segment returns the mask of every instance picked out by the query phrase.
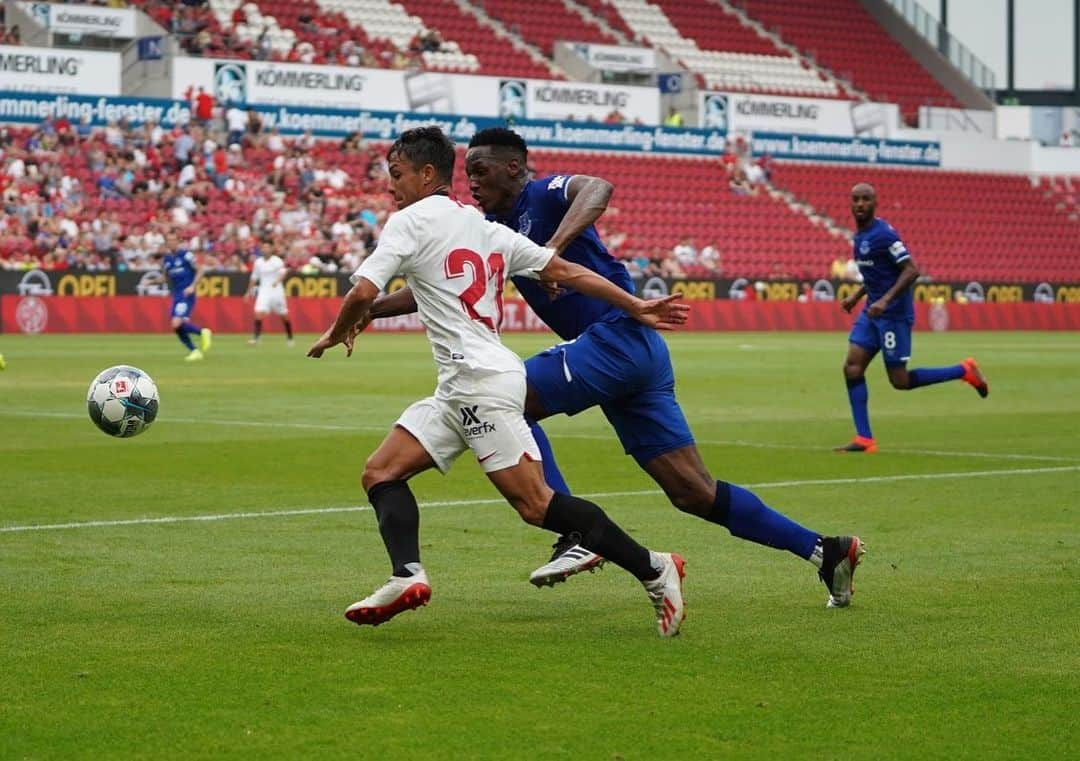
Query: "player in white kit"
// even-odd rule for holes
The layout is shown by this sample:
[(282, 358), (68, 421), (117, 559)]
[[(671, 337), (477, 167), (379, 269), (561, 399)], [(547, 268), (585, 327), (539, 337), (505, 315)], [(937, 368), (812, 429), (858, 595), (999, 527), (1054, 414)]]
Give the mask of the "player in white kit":
[(291, 323), (288, 316), (288, 306), (283, 283), (289, 270), (282, 258), (272, 251), (272, 243), (268, 242), (260, 250), (260, 255), (254, 263), (248, 288), (244, 298), (249, 300), (255, 292), (253, 337), (247, 342), (255, 346), (261, 338), (263, 320), (271, 313), (277, 314), (280, 318), (287, 337), (287, 346), (293, 346), (293, 335)]
[(597, 506), (586, 500), (552, 491), (544, 481), (539, 450), (524, 419), (525, 373), (522, 359), (501, 344), (498, 331), (502, 316), (502, 289), (507, 278), (526, 274), (609, 301), (645, 324), (666, 330), (686, 321), (687, 307), (669, 298), (644, 302), (581, 266), (569, 262), (502, 225), (486, 221), (478, 211), (448, 198), (455, 156), (453, 143), (436, 126), (405, 131), (388, 151), (390, 185), (399, 209), (386, 223), (375, 250), (360, 266), (335, 322), (307, 353), (317, 359), (330, 347), (343, 343), (351, 356), (354, 339), (370, 320), (370, 306), (393, 275), (404, 275), (415, 296), (420, 317), (431, 343), (439, 375), (434, 395), (409, 406), (365, 465), (362, 483), (373, 506), (393, 569), (391, 578), (373, 594), (347, 608), (346, 617), (358, 624), (379, 625), (401, 612), (426, 604), (432, 591), (419, 557), (419, 510), (407, 479), (434, 466), (445, 473), (457, 457), (470, 448), (490, 480), (526, 522), (558, 533), (579, 532), (582, 545), (629, 571), (642, 582), (653, 604), (660, 636), (677, 635), (684, 613), (682, 594), (683, 560), (677, 554), (653, 553), (633, 540)]

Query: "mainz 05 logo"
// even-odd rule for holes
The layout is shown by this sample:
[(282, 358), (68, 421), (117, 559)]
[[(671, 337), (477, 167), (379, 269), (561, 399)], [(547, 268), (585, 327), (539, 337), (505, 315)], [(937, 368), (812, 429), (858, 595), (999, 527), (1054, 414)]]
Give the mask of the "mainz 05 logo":
[(703, 127), (711, 129), (722, 130), (728, 129), (728, 96), (720, 94), (709, 94), (704, 97), (704, 104)]
[(220, 102), (245, 102), (247, 98), (247, 75), (246, 66), (242, 63), (231, 63), (217, 63), (214, 67), (214, 96)]
[(499, 87), (499, 114), (502, 119), (526, 119), (527, 84), (521, 80), (501, 80)]

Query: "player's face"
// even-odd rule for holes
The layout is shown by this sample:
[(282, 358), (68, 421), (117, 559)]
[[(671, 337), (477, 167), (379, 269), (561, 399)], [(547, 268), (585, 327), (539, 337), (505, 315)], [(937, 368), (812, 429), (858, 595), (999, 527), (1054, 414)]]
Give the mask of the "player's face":
[(511, 161), (516, 162), (496, 153), (492, 146), (478, 146), (469, 149), (466, 155), (465, 166), (470, 192), (477, 203), (486, 213), (498, 213), (508, 211), (512, 206), (519, 191), (511, 175)]
[(399, 209), (403, 209), (424, 197), (425, 178), (422, 169), (418, 170), (406, 159), (394, 152), (388, 162), (389, 175), (391, 192)]
[(851, 199), (851, 211), (853, 216), (857, 223), (861, 224), (866, 222), (873, 218), (876, 210), (876, 196), (871, 188), (864, 186), (857, 186), (852, 190)]

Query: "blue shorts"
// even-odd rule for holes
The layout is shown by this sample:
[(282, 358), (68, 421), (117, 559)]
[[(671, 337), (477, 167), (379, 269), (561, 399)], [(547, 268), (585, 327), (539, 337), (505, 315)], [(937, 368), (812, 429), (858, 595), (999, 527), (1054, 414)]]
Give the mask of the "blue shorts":
[(860, 346), (875, 355), (880, 351), (886, 366), (903, 366), (910, 360), (912, 345), (912, 321), (901, 319), (870, 318), (864, 310), (856, 320), (849, 335), (849, 342)]
[(598, 404), (613, 427), (626, 452), (643, 465), (659, 455), (694, 443), (692, 434), (674, 394), (674, 374), (667, 345), (657, 332), (628, 317), (594, 324), (575, 340), (557, 345), (526, 360), (527, 383), (537, 393), (546, 413), (574, 415)]
[(174, 318), (189, 319), (192, 313), (195, 305), (196, 299), (194, 295), (188, 296), (179, 295), (173, 297), (170, 315)]

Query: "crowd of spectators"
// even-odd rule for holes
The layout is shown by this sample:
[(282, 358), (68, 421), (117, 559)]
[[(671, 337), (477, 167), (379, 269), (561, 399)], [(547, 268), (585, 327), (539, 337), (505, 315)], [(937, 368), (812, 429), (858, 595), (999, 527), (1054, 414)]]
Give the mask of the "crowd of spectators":
[(258, 249), (270, 248), (284, 258), (291, 269), (301, 272), (352, 271), (372, 248), (393, 203), (387, 193), (383, 154), (354, 135), (340, 141), (316, 141), (311, 133), (285, 140), (276, 129), (265, 130), (255, 111), (244, 111), (244, 130), (230, 130), (217, 112), (211, 119), (167, 130), (151, 122), (136, 128), (121, 120), (99, 128), (65, 119), (47, 119), (35, 128), (0, 127), (0, 268), (13, 269), (141, 270), (156, 267), (154, 258), (171, 234), (198, 253), (207, 267), (222, 270), (248, 270)]
[(294, 17), (290, 17), (288, 27), (295, 36), (284, 48), (275, 45), (269, 26), (253, 5), (242, 3), (233, 9), (228, 25), (222, 26), (205, 0), (190, 0), (180, 3), (167, 0), (138, 0), (134, 3), (171, 33), (189, 55), (238, 58), (310, 64), (324, 64), (360, 67), (405, 69), (422, 67), (422, 54), (426, 52), (443, 52), (447, 46), (437, 29), (423, 29), (402, 50), (387, 40), (369, 40), (340, 13), (323, 11), (317, 15), (308, 7), (298, 7)]
[[(259, 113), (240, 104), (217, 104), (203, 89), (189, 93), (194, 115), (190, 124), (167, 129), (152, 122), (135, 127), (122, 120), (99, 127), (62, 118), (45, 120), (35, 128), (0, 127), (0, 193), (4, 212), (0, 220), (0, 269), (144, 270), (156, 267), (155, 257), (172, 234), (198, 254), (205, 266), (224, 271), (247, 271), (260, 249), (282, 255), (290, 269), (303, 273), (352, 271), (372, 249), (391, 208), (382, 149), (367, 145), (358, 132), (336, 141), (317, 140), (310, 132), (286, 139), (275, 126), (266, 127)], [(702, 245), (687, 236), (673, 247), (644, 250), (630, 246), (618, 207), (612, 207), (596, 222), (603, 241), (634, 277), (693, 278), (724, 275), (719, 248), (715, 240)]]
[(622, 259), (633, 277), (659, 277), (667, 279), (704, 278), (720, 278), (723, 274), (720, 251), (714, 242), (698, 248), (693, 238), (688, 236), (683, 238), (670, 251), (658, 246), (650, 252), (630, 252)]
[(729, 142), (728, 147), (722, 157), (722, 164), (728, 188), (734, 195), (756, 195), (770, 182), (771, 170), (771, 160), (768, 155), (754, 156), (751, 149), (749, 137), (736, 133)]

